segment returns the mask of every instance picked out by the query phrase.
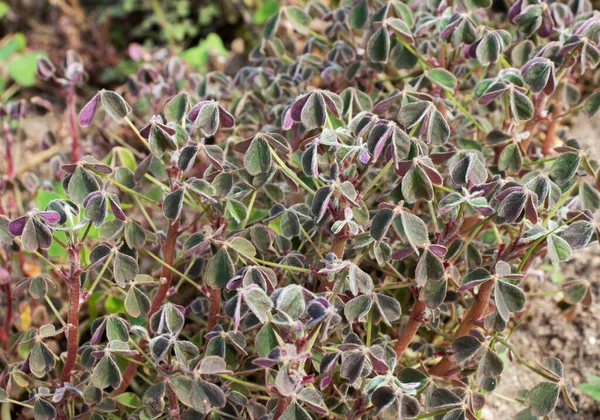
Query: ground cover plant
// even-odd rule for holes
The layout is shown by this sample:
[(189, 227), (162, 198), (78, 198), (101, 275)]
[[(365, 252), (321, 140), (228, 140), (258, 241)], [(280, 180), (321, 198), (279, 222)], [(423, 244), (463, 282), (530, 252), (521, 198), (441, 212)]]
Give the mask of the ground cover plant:
[[(63, 63), (41, 55), (36, 64), (39, 79), (62, 90), (70, 150), (51, 159), (49, 176), (17, 173), (28, 115), (50, 106), (42, 101), (14, 100), (0, 108), (5, 168), (0, 211), (2, 309), (0, 397), (3, 413), (39, 419), (198, 418), (306, 419), (317, 418), (477, 419), (488, 398), (503, 398), (523, 407), (518, 419), (548, 418), (560, 400), (573, 409), (568, 372), (559, 359), (526, 360), (512, 346), (511, 335), (534, 314), (525, 292), (535, 288), (534, 270), (542, 263), (562, 264), (578, 250), (599, 240), (594, 214), (600, 207), (599, 166), (564, 129), (575, 112), (592, 117), (600, 110), (600, 92), (592, 90), (600, 57), (600, 14), (586, 1), (551, 3), (517, 0), (504, 9), (485, 0), (388, 2), (360, 0), (282, 7), (265, 22), (262, 39), (249, 55), (249, 62), (232, 77), (219, 72), (194, 73), (184, 61), (164, 50), (154, 52), (135, 46), (139, 69), (123, 87), (86, 94), (86, 63), (72, 51)], [(521, 363), (539, 377), (539, 384), (506, 397), (494, 393), (506, 363)], [(561, 284), (562, 307), (588, 307), (593, 299), (590, 284), (583, 278)], [(54, 148), (59, 136), (47, 133), (41, 146)]]

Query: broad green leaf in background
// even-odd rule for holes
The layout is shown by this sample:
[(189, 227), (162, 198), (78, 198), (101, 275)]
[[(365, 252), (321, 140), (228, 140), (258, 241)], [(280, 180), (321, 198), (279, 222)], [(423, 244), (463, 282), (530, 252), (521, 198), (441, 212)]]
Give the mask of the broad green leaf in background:
[(206, 70), (206, 65), (210, 54), (216, 54), (225, 58), (229, 53), (227, 49), (226, 49), (220, 36), (215, 33), (210, 33), (207, 37), (199, 42), (197, 46), (187, 49), (181, 53), (181, 58), (186, 61), (192, 66), (197, 68), (201, 71)]

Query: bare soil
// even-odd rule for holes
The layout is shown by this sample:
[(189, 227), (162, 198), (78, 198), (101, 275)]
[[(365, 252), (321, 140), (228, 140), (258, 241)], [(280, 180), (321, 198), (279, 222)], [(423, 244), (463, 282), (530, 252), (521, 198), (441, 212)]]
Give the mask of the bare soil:
[[(570, 320), (561, 312), (557, 305), (562, 295), (530, 297), (530, 308), (538, 308), (530, 320), (522, 325), (511, 338), (512, 343), (523, 358), (531, 363), (541, 361), (545, 357), (554, 356), (560, 359), (565, 367), (565, 377), (573, 382), (573, 399), (578, 408), (578, 412), (571, 411), (561, 398), (551, 418), (565, 420), (585, 420), (600, 419), (600, 402), (595, 401), (577, 389), (578, 385), (586, 381), (585, 374), (600, 375), (600, 303), (598, 299), (600, 292), (600, 246), (596, 243), (586, 248), (576, 251), (572, 260), (560, 266), (565, 279), (586, 279), (592, 283), (592, 290), (596, 301), (589, 308), (577, 307), (574, 319)], [(517, 361), (506, 364), (502, 379), (495, 392), (506, 397), (515, 398), (521, 389), (530, 389), (541, 381), (540, 377), (523, 366)], [(582, 114), (577, 119), (573, 127), (568, 134), (568, 138), (577, 138), (584, 147), (589, 148), (592, 157), (600, 159), (600, 118), (589, 119)], [(488, 395), (483, 414), (483, 420), (508, 419), (512, 417), (524, 407), (503, 400), (493, 395)], [(551, 282), (550, 274), (546, 272), (543, 281), (536, 285), (539, 280), (532, 277), (528, 279), (530, 287), (538, 292), (557, 290), (559, 286)]]

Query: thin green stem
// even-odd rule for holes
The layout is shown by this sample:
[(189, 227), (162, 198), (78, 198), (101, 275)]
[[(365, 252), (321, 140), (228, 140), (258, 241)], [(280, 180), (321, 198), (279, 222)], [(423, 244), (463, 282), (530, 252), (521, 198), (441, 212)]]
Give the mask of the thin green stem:
[(231, 382), (233, 382), (244, 386), (248, 388), (253, 389), (259, 390), (264, 392), (268, 392), (267, 388), (261, 385), (260, 385), (242, 380), (227, 374), (218, 374), (218, 376)]
[(114, 255), (112, 252), (107, 258), (106, 262), (105, 262), (97, 276), (94, 282), (88, 291), (88, 294), (92, 294), (94, 290), (99, 283), (102, 277), (102, 276), (107, 268)]
[(299, 185), (309, 193), (314, 196), (316, 192), (307, 185), (297, 176), (295, 172), (290, 169), (279, 157), (273, 149), (269, 146), (270, 151), (273, 158), (276, 162), (281, 170), (285, 173)]
[(11, 399), (9, 399), (5, 400), (9, 403), (10, 403), (21, 406), (27, 408), (31, 409), (35, 408), (31, 405), (15, 400)]
[(46, 294), (44, 297), (46, 302), (49, 306), (54, 314), (57, 318), (63, 327), (66, 327), (67, 326), (64, 320), (50, 299)]
[(558, 158), (556, 157), (550, 157), (546, 158), (530, 162), (523, 163), (522, 166), (526, 166), (526, 167), (530, 166), (534, 166), (540, 164), (542, 164), (548, 162), (552, 162), (556, 160)]
[(248, 204), (246, 217), (242, 224), (241, 229), (245, 229), (249, 219), (254, 205), (258, 190), (254, 190), (251, 196), (249, 206)]
[(560, 208), (579, 184), (579, 182), (575, 182), (561, 197), (560, 199), (552, 209), (547, 216), (544, 221), (543, 224), (544, 227), (548, 225), (549, 220), (553, 217)]
[(316, 252), (320, 259), (324, 259), (324, 257), (323, 255), (317, 246), (315, 245), (310, 236), (306, 231), (300, 222), (300, 229), (303, 234), (306, 238), (308, 242), (309, 242)]
[(445, 192), (450, 193), (454, 192), (455, 191), (450, 188), (446, 187), (440, 184), (432, 184), (434, 188), (438, 189)]
[(151, 364), (149, 365), (154, 365), (155, 362), (148, 356), (134, 340), (130, 338), (129, 341), (132, 346)]
[(154, 223), (144, 207), (137, 196), (133, 196), (134, 200), (135, 200), (136, 204), (142, 213), (146, 221), (147, 221), (153, 232), (154, 232), (158, 231)]
[(310, 271), (309, 269), (298, 267), (288, 265), (280, 264), (256, 258), (251, 258), (251, 260), (258, 264), (274, 267), (283, 269), (291, 271), (294, 271), (302, 273), (309, 273)]
[(552, 117), (552, 120), (556, 120), (577, 112), (583, 109), (585, 104), (581, 104), (563, 113), (556, 116)]
[(448, 98), (473, 124), (480, 132), (485, 133), (484, 129), (475, 118), (471, 115), (469, 111), (460, 104), (449, 90), (444, 89)]
[(497, 393), (493, 392), (491, 394), (496, 397), (502, 400), (515, 404), (523, 406), (527, 406), (526, 405), (525, 403)]
[(163, 260), (146, 249), (141, 250), (153, 259), (168, 269), (172, 272), (178, 275), (183, 279), (198, 289), (199, 285), (190, 278), (183, 273), (179, 271), (175, 268), (163, 261)]
[(535, 373), (536, 373), (544, 378), (553, 382), (556, 382), (556, 378), (547, 374), (539, 369), (533, 366), (521, 357), (514, 347), (511, 344), (495, 335), (494, 339), (509, 349), (517, 359), (522, 364), (529, 369)]
[(151, 151), (150, 147), (146, 139), (143, 138), (138, 130), (128, 117), (124, 117), (123, 120), (134, 132), (139, 140), (140, 140), (149, 151)]
[(364, 201), (368, 197), (370, 192), (378, 183), (381, 179), (389, 170), (393, 165), (394, 163), (393, 159), (390, 159), (390, 160), (384, 167), (377, 175), (368, 185), (362, 194)]
[(382, 286), (374, 288), (374, 291), (378, 292), (388, 290), (393, 290), (407, 288), (412, 287), (417, 285), (417, 283), (415, 282), (411, 282), (409, 283), (396, 283)]
[(102, 173), (94, 170), (94, 173), (99, 176), (123, 191), (127, 192), (133, 195), (143, 199), (153, 204), (158, 206), (158, 202), (135, 191), (123, 185), (117, 181)]

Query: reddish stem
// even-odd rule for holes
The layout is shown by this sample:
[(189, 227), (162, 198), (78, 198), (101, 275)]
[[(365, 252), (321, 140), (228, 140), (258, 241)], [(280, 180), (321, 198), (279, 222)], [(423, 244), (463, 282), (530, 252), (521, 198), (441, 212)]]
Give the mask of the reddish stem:
[(67, 358), (62, 372), (61, 379), (62, 383), (71, 381), (70, 380), (75, 363), (78, 347), (79, 308), (80, 296), (80, 284), (78, 272), (78, 268), (76, 266), (77, 257), (73, 255), (71, 264), (70, 271), (67, 281), (69, 285), (70, 300), (69, 301), (68, 324), (67, 351)]
[[(148, 322), (153, 314), (159, 309), (163, 302), (170, 287), (172, 279), (172, 272), (166, 265), (162, 267), (161, 278), (161, 284), (154, 297), (151, 304), (151, 308), (148, 314)], [(168, 228), (164, 249), (164, 262), (170, 266), (173, 264), (177, 240), (179, 233), (179, 220), (175, 220)], [(124, 392), (129, 386), (137, 370), (138, 365), (135, 363), (130, 363), (123, 374), (123, 378), (120, 386), (113, 391), (112, 395), (115, 396)], [(141, 360), (142, 356), (139, 354), (133, 357), (136, 360)], [(142, 340), (140, 346), (144, 345), (146, 341)]]
[(427, 307), (425, 302), (417, 300), (410, 314), (410, 318), (400, 338), (395, 345), (395, 350), (397, 357), (398, 361), (400, 361), (403, 354), (406, 349), (414, 337), (417, 331), (422, 323), (421, 316)]
[(290, 397), (279, 396), (278, 401), (273, 418), (273, 420), (277, 420), (281, 417), (288, 407), (291, 401)]
[[(482, 318), (488, 309), (490, 296), (494, 285), (494, 281), (488, 281), (482, 284), (476, 296), (476, 299), (472, 307), (459, 326), (455, 335), (456, 338), (466, 335), (470, 330), (476, 326), (475, 322)], [(453, 363), (447, 355), (435, 366), (430, 371), (431, 375), (444, 376), (452, 366)]]
[(167, 394), (169, 405), (169, 414), (176, 419), (180, 419), (180, 414), (178, 401), (176, 396), (174, 392), (169, 385), (168, 387), (167, 385)]
[(220, 312), (221, 302), (221, 293), (220, 289), (209, 288), (210, 293), (209, 300), (209, 311), (207, 325), (207, 331), (212, 331), (215, 326), (216, 326)]
[(75, 87), (73, 86), (67, 90), (67, 110), (69, 122), (69, 131), (71, 135), (72, 139), (71, 150), (71, 159), (73, 163), (77, 162), (79, 158), (79, 135), (76, 123), (75, 96)]
[(171, 285), (172, 277), (172, 272), (167, 266), (172, 266), (174, 259), (176, 244), (179, 233), (179, 220), (175, 220), (168, 228), (166, 240), (164, 248), (164, 261), (167, 265), (163, 265), (161, 276), (161, 283), (152, 301), (150, 311), (148, 315), (148, 320), (161, 306)]

